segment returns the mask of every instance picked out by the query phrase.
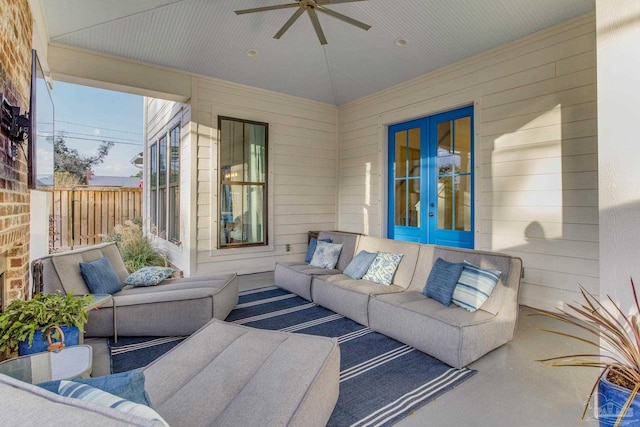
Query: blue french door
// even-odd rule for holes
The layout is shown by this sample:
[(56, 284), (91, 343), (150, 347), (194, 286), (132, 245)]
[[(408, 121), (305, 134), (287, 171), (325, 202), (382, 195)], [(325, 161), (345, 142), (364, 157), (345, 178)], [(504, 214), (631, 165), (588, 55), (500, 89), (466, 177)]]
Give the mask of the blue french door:
[(390, 126), (389, 130), (388, 237), (399, 240), (469, 248), (474, 247), (473, 234), (473, 106)]

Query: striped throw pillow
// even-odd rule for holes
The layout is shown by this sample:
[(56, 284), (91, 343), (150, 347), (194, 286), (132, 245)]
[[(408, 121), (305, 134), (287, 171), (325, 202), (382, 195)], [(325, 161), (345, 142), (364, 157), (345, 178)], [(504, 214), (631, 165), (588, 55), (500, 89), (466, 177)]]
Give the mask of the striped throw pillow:
[(457, 305), (471, 312), (476, 312), (490, 296), (500, 277), (501, 272), (496, 270), (483, 269), (464, 260), (463, 269), (453, 293), (452, 301)]
[(164, 426), (169, 427), (165, 420), (154, 410), (148, 406), (132, 402), (91, 386), (71, 381), (63, 381), (60, 381), (58, 391), (59, 395), (78, 399), (96, 404), (102, 406), (109, 407), (122, 412), (142, 418), (157, 422)]

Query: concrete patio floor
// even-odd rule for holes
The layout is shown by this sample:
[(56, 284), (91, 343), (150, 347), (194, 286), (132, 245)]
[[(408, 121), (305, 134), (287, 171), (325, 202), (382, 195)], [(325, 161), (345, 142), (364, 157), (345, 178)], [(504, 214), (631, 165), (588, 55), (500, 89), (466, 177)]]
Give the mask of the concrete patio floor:
[[(546, 329), (568, 331), (567, 326), (558, 321), (534, 314), (535, 310), (521, 305), (516, 335), (511, 342), (491, 352), (468, 366), (479, 371), (476, 375), (448, 393), (422, 407), (395, 425), (399, 427), (448, 427), (453, 426), (496, 427), (503, 426), (536, 427), (549, 426), (558, 427), (579, 425), (584, 403), (598, 374), (595, 369), (557, 368), (542, 365), (537, 359), (592, 350), (587, 346), (541, 330)], [(91, 340), (86, 341), (94, 347), (94, 376), (109, 374), (109, 358), (105, 340)], [(239, 276), (240, 291), (273, 285), (273, 272)], [(598, 425), (592, 405), (582, 426), (591, 427)]]

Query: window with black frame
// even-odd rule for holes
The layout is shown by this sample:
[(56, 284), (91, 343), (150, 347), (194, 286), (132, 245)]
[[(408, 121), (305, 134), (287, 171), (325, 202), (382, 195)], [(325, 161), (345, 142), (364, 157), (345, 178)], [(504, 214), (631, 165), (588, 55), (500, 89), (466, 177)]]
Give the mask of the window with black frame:
[(219, 235), (219, 248), (243, 246), (267, 245), (267, 160), (268, 124), (264, 123), (225, 117), (220, 117), (218, 122), (220, 135), (219, 152), (219, 216), (220, 220)]
[(151, 231), (159, 236), (175, 243), (180, 243), (180, 122), (159, 136), (158, 140), (151, 145), (149, 153), (150, 175), (149, 191), (150, 209), (150, 219)]

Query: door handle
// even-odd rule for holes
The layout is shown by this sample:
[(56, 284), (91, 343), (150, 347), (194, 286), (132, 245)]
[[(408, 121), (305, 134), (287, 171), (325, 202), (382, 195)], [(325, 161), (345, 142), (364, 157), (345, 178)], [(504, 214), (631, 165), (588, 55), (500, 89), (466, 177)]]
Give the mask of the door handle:
[(429, 212), (428, 215), (429, 217), (433, 217), (434, 215), (434, 213), (433, 212)]

